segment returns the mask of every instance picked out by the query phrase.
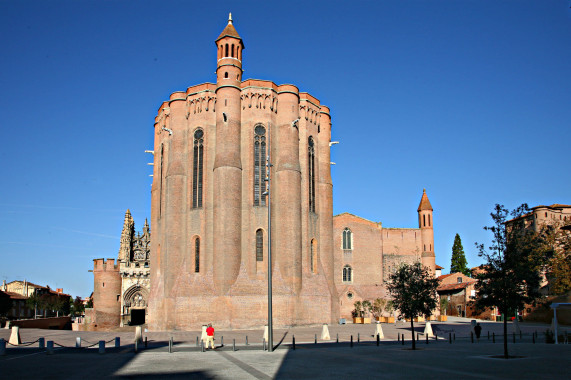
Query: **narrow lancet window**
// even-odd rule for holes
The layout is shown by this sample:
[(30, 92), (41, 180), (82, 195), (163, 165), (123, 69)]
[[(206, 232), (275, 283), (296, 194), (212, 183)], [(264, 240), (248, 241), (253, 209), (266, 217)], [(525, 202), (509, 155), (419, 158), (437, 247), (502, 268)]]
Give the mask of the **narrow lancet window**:
[(197, 129), (194, 134), (193, 151), (193, 208), (202, 208), (203, 178), (203, 160), (204, 138), (204, 133), (202, 129)]
[(260, 262), (263, 261), (263, 230), (259, 228), (256, 232), (256, 261)]
[(315, 212), (315, 152), (314, 141), (312, 137), (309, 137), (308, 142), (308, 167), (309, 199), (309, 212)]
[(266, 206), (266, 196), (262, 195), (266, 190), (266, 181), (265, 183), (266, 171), (265, 165), (266, 161), (266, 130), (263, 126), (259, 125), (255, 127), (254, 146), (254, 206)]
[(200, 268), (200, 238), (197, 237), (195, 240), (195, 245), (194, 249), (195, 257), (195, 272), (198, 273)]
[(346, 265), (343, 269), (343, 282), (352, 282), (352, 269), (350, 266)]
[(352, 244), (352, 232), (349, 228), (345, 228), (343, 232), (343, 250), (351, 250), (353, 249)]

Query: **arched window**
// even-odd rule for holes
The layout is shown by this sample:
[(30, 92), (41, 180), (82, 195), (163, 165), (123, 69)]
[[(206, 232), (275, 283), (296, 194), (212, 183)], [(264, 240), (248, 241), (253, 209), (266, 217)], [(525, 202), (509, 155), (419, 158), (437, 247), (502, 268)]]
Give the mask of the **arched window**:
[(351, 250), (353, 249), (352, 244), (352, 232), (349, 228), (345, 228), (343, 232), (343, 249), (346, 250)]
[(228, 78), (228, 72), (225, 72), (224, 77), (224, 78)]
[(429, 213), (428, 215), (428, 225), (430, 228), (431, 224), (431, 217)]
[(262, 125), (258, 125), (255, 127), (254, 142), (254, 206), (266, 206), (266, 196), (262, 195), (266, 190), (266, 184), (265, 179), (266, 175), (265, 171), (266, 153), (266, 130)]
[(234, 44), (232, 44), (231, 47), (231, 56), (234, 57)]
[(202, 206), (203, 175), (203, 155), (204, 133), (202, 129), (197, 129), (194, 134), (193, 151), (193, 208), (201, 208)]
[(426, 215), (423, 215), (423, 227), (426, 227)]
[(317, 273), (317, 253), (316, 240), (312, 238), (311, 242), (310, 251), (310, 268), (312, 273)]
[(347, 265), (343, 267), (343, 282), (352, 282), (352, 270), (351, 266)]
[(263, 261), (263, 230), (259, 228), (256, 232), (256, 261)]
[(194, 252), (195, 256), (195, 272), (197, 273), (199, 272), (200, 264), (200, 239), (198, 236), (195, 240)]
[(308, 172), (309, 194), (309, 212), (315, 212), (315, 152), (314, 141), (312, 137), (309, 137), (308, 142)]
[(228, 53), (229, 47), (227, 43), (225, 46), (225, 57), (228, 57)]

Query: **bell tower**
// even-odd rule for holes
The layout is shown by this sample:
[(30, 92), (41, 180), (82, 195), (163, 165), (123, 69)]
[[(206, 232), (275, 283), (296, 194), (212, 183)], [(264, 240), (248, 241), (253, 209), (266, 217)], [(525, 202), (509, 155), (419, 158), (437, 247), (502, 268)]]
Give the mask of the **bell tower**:
[(426, 193), (426, 189), (423, 189), (423, 192), (419, 206), (417, 210), (419, 217), (419, 228), (421, 229), (422, 245), (422, 252), (421, 261), (424, 266), (428, 267), (433, 275), (435, 272), (435, 261), (434, 244), (433, 221), (433, 209)]
[(224, 295), (235, 281), (238, 275), (241, 261), (242, 203), (241, 127), (241, 103), (242, 53), (244, 46), (241, 38), (234, 27), (230, 13), (227, 25), (216, 41), (217, 51), (217, 80), (215, 109), (216, 117), (216, 143), (213, 173), (214, 178), (213, 183), (214, 190), (213, 199), (213, 221), (214, 227), (213, 254), (214, 264), (213, 268), (214, 282), (218, 294)]

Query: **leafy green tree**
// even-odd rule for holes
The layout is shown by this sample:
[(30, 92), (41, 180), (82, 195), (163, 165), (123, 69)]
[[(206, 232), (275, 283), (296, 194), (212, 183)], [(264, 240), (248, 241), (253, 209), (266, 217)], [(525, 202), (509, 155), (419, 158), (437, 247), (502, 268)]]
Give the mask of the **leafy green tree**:
[(387, 300), (382, 298), (378, 298), (373, 301), (372, 312), (372, 313), (374, 317), (381, 317), (387, 305)]
[(440, 311), (441, 315), (446, 315), (447, 313), (447, 309), (449, 305), (449, 301), (448, 298), (443, 296), (440, 300)]
[(75, 316), (79, 316), (82, 315), (85, 309), (82, 299), (78, 296), (73, 300), (73, 304), (71, 306), (72, 310), (72, 314)]
[(452, 250), (450, 273), (455, 273), (460, 272), (467, 276), (471, 276), (471, 272), (468, 267), (467, 262), (460, 237), (458, 233), (455, 236), (453, 245)]
[(364, 315), (368, 315), (367, 316), (372, 312), (372, 305), (370, 301), (366, 300), (364, 300), (363, 302), (362, 300), (362, 305), (364, 313)]
[(13, 302), (8, 294), (4, 293), (5, 292), (0, 292), (0, 316), (4, 317), (5, 316), (6, 316), (13, 306)]
[(497, 307), (504, 316), (503, 321), (504, 357), (508, 359), (507, 332), (507, 314), (518, 309), (522, 310), (525, 304), (534, 303), (539, 296), (540, 272), (545, 258), (544, 243), (539, 235), (529, 229), (521, 228), (506, 228), (507, 217), (517, 218), (525, 214), (529, 211), (527, 204), (523, 204), (511, 212), (502, 205), (496, 204), (494, 211), (490, 214), (494, 224), (483, 228), (492, 233), (492, 244), (486, 249), (484, 244), (475, 243), (481, 257), (487, 262), (479, 267), (484, 270), (475, 276), (479, 280), (476, 285), (477, 295), (475, 305), (478, 310)]
[(392, 302), (395, 308), (399, 310), (400, 315), (411, 320), (412, 349), (415, 350), (414, 318), (421, 316), (429, 316), (437, 306), (437, 301), (436, 290), (440, 282), (430, 274), (427, 268), (423, 266), (419, 261), (413, 264), (403, 264), (397, 271), (390, 275), (390, 281), (388, 289), (393, 298)]

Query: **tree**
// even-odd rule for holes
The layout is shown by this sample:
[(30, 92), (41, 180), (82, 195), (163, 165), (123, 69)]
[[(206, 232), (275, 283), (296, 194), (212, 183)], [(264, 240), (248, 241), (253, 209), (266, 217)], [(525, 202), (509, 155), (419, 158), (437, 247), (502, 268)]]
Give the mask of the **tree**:
[[(549, 294), (558, 295), (564, 294), (571, 290), (571, 231), (561, 229), (565, 224), (560, 222), (556, 222), (551, 225), (546, 225), (541, 228), (540, 235), (546, 243), (545, 250), (547, 259), (544, 271), (549, 282)], [(567, 222), (568, 227), (571, 222)]]
[(77, 296), (73, 302), (72, 307), (72, 314), (75, 316), (81, 316), (85, 309), (83, 302), (79, 296)]
[(411, 323), (412, 345), (412, 349), (415, 350), (414, 323), (414, 318), (424, 315), (428, 317), (437, 306), (436, 290), (440, 282), (431, 275), (427, 268), (422, 266), (421, 262), (417, 262), (411, 265), (404, 263), (397, 271), (390, 275), (388, 289), (393, 297), (392, 301), (395, 308), (399, 310), (400, 316), (410, 319)]
[(468, 267), (467, 262), (460, 237), (458, 233), (457, 233), (454, 239), (452, 250), (450, 273), (455, 273), (460, 272), (467, 276), (471, 276), (471, 272)]
[(3, 292), (0, 292), (0, 316), (5, 317), (12, 308), (13, 306), (13, 302), (9, 295)]
[(382, 316), (383, 313), (387, 305), (387, 300), (382, 298), (378, 298), (373, 301), (372, 312), (374, 318)]
[(477, 295), (475, 306), (479, 311), (496, 306), (504, 316), (503, 320), (504, 334), (504, 357), (508, 359), (507, 334), (507, 314), (523, 308), (525, 304), (534, 303), (539, 296), (540, 273), (545, 257), (544, 247), (545, 243), (539, 235), (529, 229), (521, 228), (517, 226), (506, 228), (506, 221), (509, 214), (515, 219), (529, 212), (527, 204), (523, 204), (511, 212), (502, 205), (496, 204), (494, 211), (490, 214), (494, 224), (483, 228), (492, 233), (492, 243), (487, 250), (483, 244), (475, 243), (481, 257), (487, 262), (479, 267), (484, 270), (475, 276), (479, 280), (476, 284)]
[(443, 296), (442, 296), (440, 300), (440, 311), (441, 315), (447, 315), (447, 309), (449, 305), (449, 301), (447, 297)]
[(372, 305), (370, 301), (366, 300), (364, 300), (363, 302), (362, 300), (362, 304), (364, 315), (362, 316), (368, 316), (372, 311)]

